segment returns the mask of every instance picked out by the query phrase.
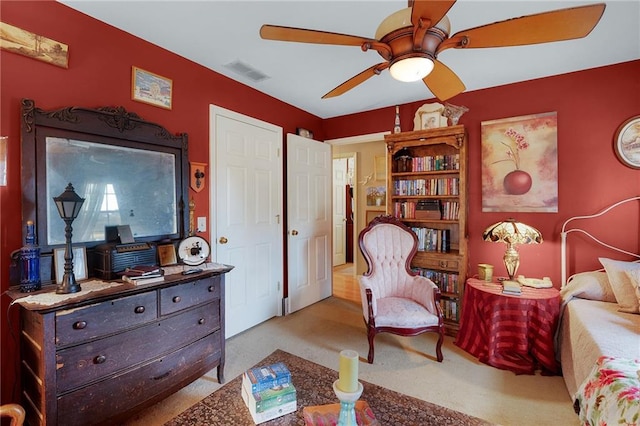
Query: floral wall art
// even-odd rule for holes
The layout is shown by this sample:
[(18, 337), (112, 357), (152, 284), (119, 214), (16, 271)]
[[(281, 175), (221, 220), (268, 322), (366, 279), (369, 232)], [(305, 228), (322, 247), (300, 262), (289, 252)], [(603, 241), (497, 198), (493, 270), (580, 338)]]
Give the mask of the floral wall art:
[(481, 122), (482, 151), (482, 212), (558, 212), (557, 153), (557, 112), (550, 112)]

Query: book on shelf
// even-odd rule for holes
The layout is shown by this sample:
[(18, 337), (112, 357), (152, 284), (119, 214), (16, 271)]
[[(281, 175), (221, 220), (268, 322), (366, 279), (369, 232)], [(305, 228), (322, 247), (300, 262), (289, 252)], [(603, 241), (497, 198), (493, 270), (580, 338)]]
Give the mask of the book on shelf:
[(280, 362), (271, 365), (252, 368), (246, 371), (243, 375), (243, 385), (246, 379), (249, 382), (252, 392), (256, 392), (276, 386), (291, 383), (291, 376), (290, 372), (284, 363)]
[(503, 289), (502, 293), (506, 294), (517, 295), (521, 295), (522, 292), (520, 284), (516, 281), (504, 280), (503, 282), (502, 280)]

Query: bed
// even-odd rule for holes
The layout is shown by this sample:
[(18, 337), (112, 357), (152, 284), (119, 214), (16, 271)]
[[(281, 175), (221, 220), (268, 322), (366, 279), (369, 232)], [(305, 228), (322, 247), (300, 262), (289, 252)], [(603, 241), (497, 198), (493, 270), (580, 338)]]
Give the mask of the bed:
[[(556, 343), (556, 348), (566, 386), (575, 408), (583, 424), (640, 424), (640, 255), (604, 243), (585, 230), (574, 225), (572, 221), (594, 219), (604, 215), (616, 207), (640, 203), (640, 195), (620, 201), (595, 214), (570, 218), (563, 224), (561, 236), (562, 286), (561, 290), (562, 306)], [(577, 232), (586, 236), (597, 244), (624, 256), (624, 260), (619, 260), (600, 256), (601, 270), (580, 272), (567, 279), (567, 266), (568, 234)]]

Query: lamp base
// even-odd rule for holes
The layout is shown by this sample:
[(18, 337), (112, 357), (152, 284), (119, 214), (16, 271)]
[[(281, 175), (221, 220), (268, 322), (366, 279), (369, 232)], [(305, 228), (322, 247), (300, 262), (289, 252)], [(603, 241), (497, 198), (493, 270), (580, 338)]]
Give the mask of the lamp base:
[(65, 273), (62, 282), (57, 286), (56, 291), (57, 294), (64, 294), (75, 293), (81, 291), (81, 286), (77, 283), (73, 274)]
[(512, 244), (509, 244), (503, 258), (504, 262), (509, 278), (509, 280), (513, 280), (516, 275), (517, 270), (519, 266), (519, 255), (518, 251), (514, 248)]

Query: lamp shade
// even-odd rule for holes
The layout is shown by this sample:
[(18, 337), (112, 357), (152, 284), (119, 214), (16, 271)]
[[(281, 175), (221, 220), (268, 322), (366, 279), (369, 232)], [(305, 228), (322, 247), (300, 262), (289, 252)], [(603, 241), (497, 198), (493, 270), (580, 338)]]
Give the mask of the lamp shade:
[(79, 214), (81, 207), (85, 200), (75, 193), (74, 189), (71, 183), (69, 183), (64, 192), (59, 196), (53, 198), (61, 218), (64, 219), (75, 219)]
[(483, 232), (483, 240), (493, 242), (505, 242), (507, 246), (503, 260), (510, 280), (513, 280), (516, 275), (520, 262), (519, 255), (515, 247), (516, 244), (537, 244), (542, 243), (542, 235), (538, 230), (521, 222), (517, 222), (513, 219), (508, 219), (490, 226)]
[(483, 239), (486, 241), (497, 242), (503, 242), (509, 244), (538, 244), (544, 242), (540, 231), (530, 226), (512, 219), (508, 219), (504, 221), (496, 223), (486, 228), (483, 234)]
[(404, 82), (411, 82), (420, 80), (427, 76), (434, 69), (434, 64), (432, 60), (427, 57), (421, 56), (416, 56), (403, 59), (393, 63), (390, 68), (390, 73), (394, 79)]

